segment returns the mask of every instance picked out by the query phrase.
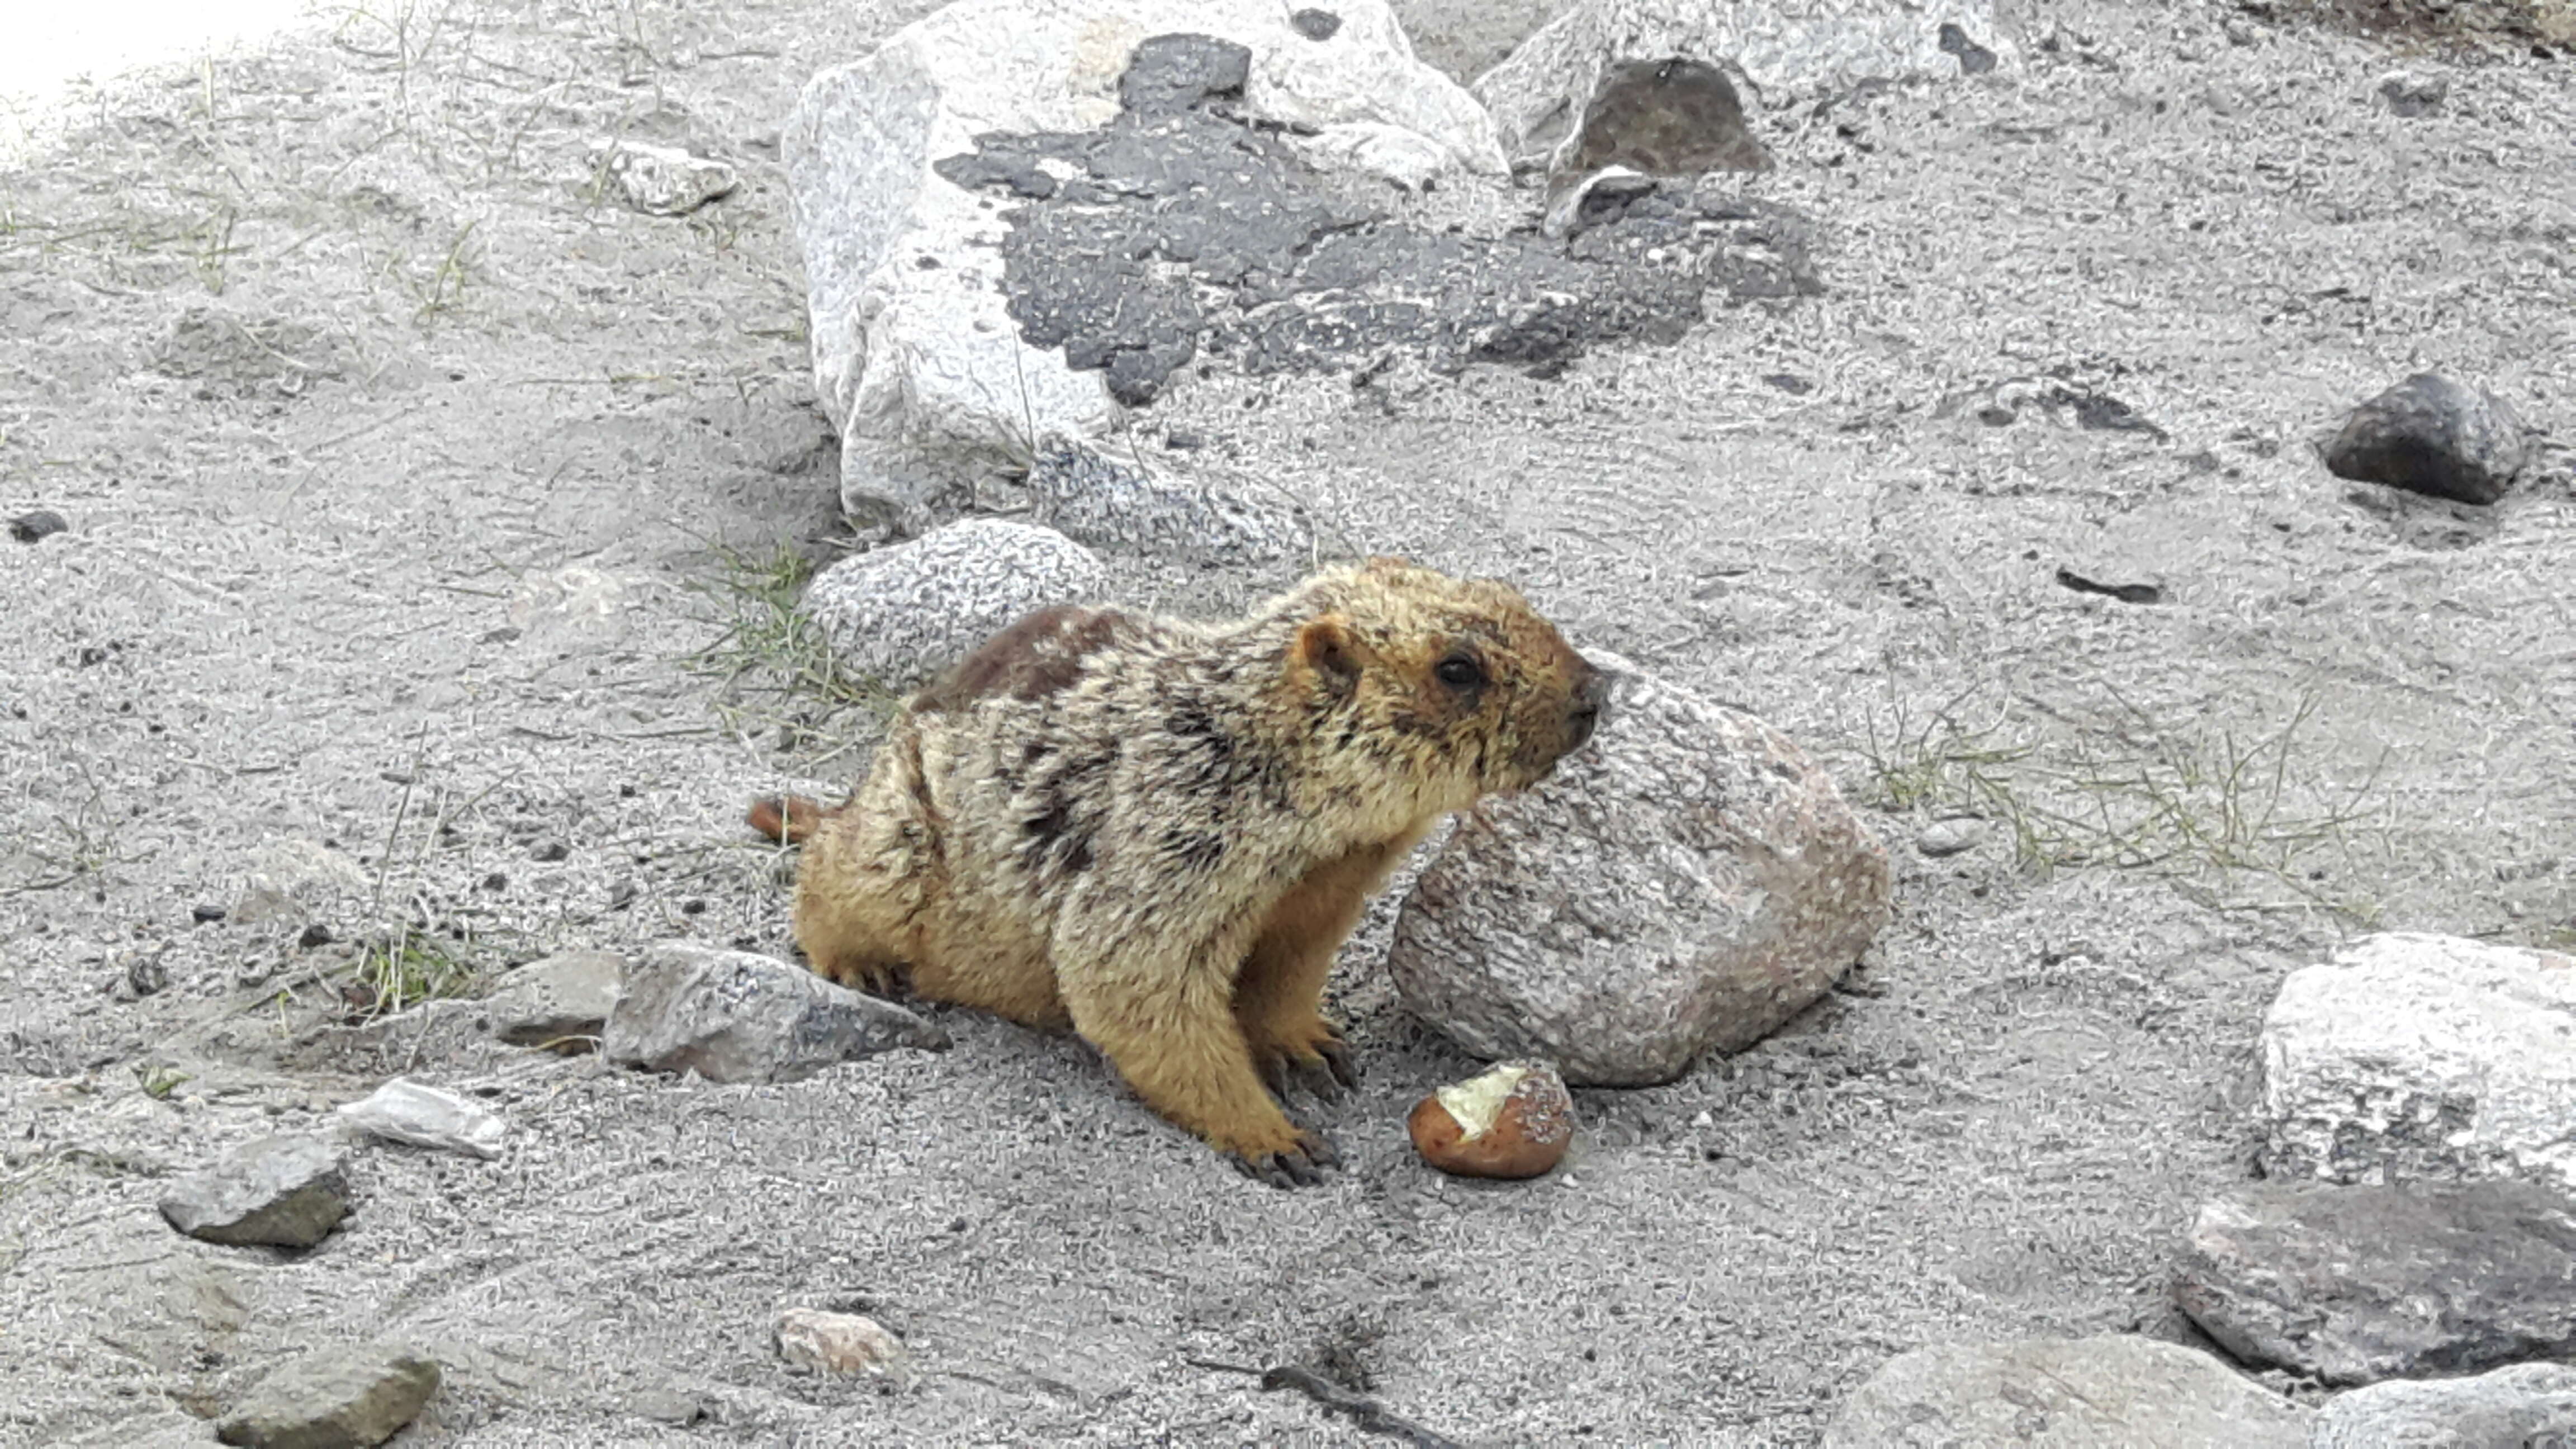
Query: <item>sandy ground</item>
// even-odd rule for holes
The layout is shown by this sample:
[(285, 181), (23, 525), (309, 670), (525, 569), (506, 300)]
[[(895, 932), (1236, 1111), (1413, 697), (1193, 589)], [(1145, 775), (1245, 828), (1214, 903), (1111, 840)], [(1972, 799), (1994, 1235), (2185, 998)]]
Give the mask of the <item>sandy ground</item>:
[[(0, 562), (0, 1444), (177, 1442), (306, 1345), (394, 1332), (431, 1346), (450, 1378), (407, 1443), (1344, 1443), (1351, 1426), (1195, 1360), (1315, 1363), (1469, 1443), (1803, 1444), (1889, 1355), (1931, 1341), (2176, 1327), (2165, 1278), (2192, 1205), (2247, 1172), (2250, 1042), (2279, 975), (2375, 925), (2564, 944), (2576, 930), (2576, 738), (2576, 478), (2561, 444), (2492, 512), (2400, 501), (2330, 479), (2310, 448), (2351, 403), (2421, 367), (2493, 386), (2553, 440), (2576, 436), (2562, 372), (2576, 340), (2576, 64), (2509, 50), (2475, 63), (2200, 7), (2037, 6), (2029, 68), (1988, 81), (1903, 88), (1781, 125), (1778, 169), (1745, 185), (1822, 219), (1824, 298), (1726, 313), (1677, 347), (1596, 354), (1565, 374), (1190, 382), (1137, 419), (1138, 457), (1174, 427), (1301, 493), (1355, 545), (1513, 577), (1573, 632), (1768, 717), (1827, 760), (1897, 855), (1900, 917), (1852, 981), (1772, 1042), (1659, 1090), (1582, 1093), (1578, 1157), (1551, 1180), (1501, 1189), (1433, 1177), (1402, 1141), (1402, 1112), (1469, 1064), (1401, 1017), (1379, 973), (1387, 911), (1354, 942), (1338, 985), (1368, 1086), (1323, 1116), (1352, 1165), (1320, 1191), (1256, 1187), (1134, 1105), (1078, 1044), (951, 1012), (952, 1052), (880, 1056), (790, 1087), (705, 1087), (344, 1027), (346, 979), (371, 942), (409, 941), (422, 983), (461, 991), (548, 950), (683, 937), (785, 951), (784, 863), (736, 824), (752, 791), (847, 777), (865, 756), (871, 714), (789, 691), (754, 563), (835, 557), (834, 460), (807, 381), (802, 300), (774, 139), (799, 80), (927, 8), (532, 1), (359, 7), (267, 50), (81, 92), (70, 131), (0, 181), (0, 514), (52, 508), (72, 529)], [(481, 1091), (517, 1133), (498, 1164), (382, 1148), (356, 1157), (354, 1217), (300, 1258), (182, 1240), (152, 1210), (165, 1178), (405, 1071)], [(784, 1304), (861, 1306), (909, 1335), (926, 1377), (896, 1395), (790, 1374), (767, 1336)], [(744, 167), (742, 192), (684, 221), (600, 201), (591, 144), (618, 135), (688, 145)], [(321, 913), (332, 943), (299, 945), (300, 921), (198, 923), (279, 839), (334, 842), (365, 878)], [(1123, 562), (1130, 602), (1215, 610), (1285, 581)], [(2451, 80), (2442, 114), (2404, 121), (2373, 105), (2377, 77), (2400, 62)], [(1538, 15), (1449, 9), (1445, 57), (1492, 54)], [(1910, 845), (1932, 817), (1971, 807), (1997, 822), (1986, 847), (1934, 861)], [(2057, 569), (2166, 590), (2146, 608), (2061, 588)], [(2077, 398), (2114, 399), (2153, 430), (2079, 427)]]

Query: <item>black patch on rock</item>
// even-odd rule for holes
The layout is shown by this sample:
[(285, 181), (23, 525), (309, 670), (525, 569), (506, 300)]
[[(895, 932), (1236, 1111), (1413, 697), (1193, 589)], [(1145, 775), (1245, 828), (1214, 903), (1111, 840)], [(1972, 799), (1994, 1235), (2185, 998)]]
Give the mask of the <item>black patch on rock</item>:
[(1323, 9), (1307, 8), (1294, 12), (1290, 18), (1290, 24), (1299, 34), (1309, 40), (1319, 42), (1328, 40), (1337, 34), (1343, 23), (1340, 15)]
[(2139, 432), (2161, 439), (2166, 437), (2164, 430), (2138, 413), (2127, 404), (2106, 396), (2059, 386), (2051, 395), (2052, 403), (2070, 408), (2077, 426), (2085, 430)]
[(2483, 505), (2495, 503), (2528, 461), (2529, 447), (2520, 420), (2508, 405), (2484, 390), (2468, 388), (2432, 373), (2416, 374), (2356, 408), (2323, 452), (2324, 463), (2335, 475), (2352, 481), (2379, 483), (2427, 495)]
[(1795, 396), (1803, 396), (1813, 391), (1813, 383), (1794, 374), (1778, 373), (1764, 376), (1763, 381), (1769, 385)]
[(1963, 74), (1976, 75), (1994, 71), (1998, 60), (1992, 51), (1977, 44), (1955, 23), (1945, 22), (1938, 29), (1938, 45), (1941, 50), (1958, 58)]
[(49, 510), (38, 509), (19, 516), (9, 521), (10, 536), (19, 543), (34, 544), (54, 534), (67, 531), (70, 526), (62, 516)]
[[(1009, 312), (1031, 346), (1062, 349), (1071, 367), (1104, 370), (1113, 395), (1130, 407), (1147, 402), (1204, 347), (1247, 375), (1326, 370), (1401, 349), (1448, 373), (1482, 360), (1556, 371), (1588, 347), (1630, 337), (1670, 343), (1704, 318), (1704, 299), (1788, 299), (1822, 292), (1810, 259), (1812, 224), (1786, 207), (1664, 190), (1621, 198), (1615, 212), (1562, 244), (1531, 235), (1488, 237), (1418, 231), (1316, 172), (1273, 132), (1201, 103), (1163, 113), (1155, 96), (1223, 94), (1209, 84), (1124, 85), (1132, 108), (1098, 133), (979, 136), (976, 151), (935, 163), (952, 183), (1018, 194), (1002, 247)], [(1049, 158), (1078, 171), (1047, 197), (1029, 197), (1013, 180)], [(1160, 37), (1139, 47), (1137, 65), (1184, 53), (1202, 37)]]
[(1120, 80), (1120, 101), (1126, 113), (1146, 119), (1182, 113), (1211, 98), (1240, 98), (1249, 78), (1250, 50), (1242, 45), (1207, 35), (1178, 33), (1153, 36), (1137, 45)]
[(1740, 99), (1723, 72), (1702, 62), (1676, 57), (1620, 63), (1605, 73), (1584, 113), (1579, 139), (1565, 170), (1583, 176), (1615, 164), (1650, 175), (1696, 175), (1712, 171), (1758, 171), (1772, 165), (1766, 151), (1747, 129)]

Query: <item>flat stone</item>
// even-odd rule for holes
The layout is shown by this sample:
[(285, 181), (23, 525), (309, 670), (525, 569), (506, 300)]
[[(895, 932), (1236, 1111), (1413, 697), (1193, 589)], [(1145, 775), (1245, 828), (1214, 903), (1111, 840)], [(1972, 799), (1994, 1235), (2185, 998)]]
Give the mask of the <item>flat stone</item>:
[(622, 140), (603, 150), (607, 175), (625, 202), (635, 210), (656, 215), (681, 216), (733, 192), (739, 185), (739, 175), (732, 166), (679, 149)]
[(1960, 854), (1977, 848), (1992, 837), (1992, 828), (1986, 821), (1972, 817), (1953, 817), (1932, 822), (1917, 834), (1916, 849), (1925, 857), (1940, 858)]
[(901, 1047), (943, 1051), (949, 1044), (945, 1032), (897, 1004), (840, 987), (804, 969), (770, 957), (682, 942), (659, 942), (629, 966), (624, 990), (606, 1025), (604, 1052), (611, 1061), (663, 1072), (695, 1072), (713, 1082), (799, 1081), (833, 1065)]
[(1824, 993), (1858, 958), (1890, 916), (1888, 859), (1819, 766), (1764, 722), (1639, 673), (1623, 673), (1594, 741), (1562, 760), (1548, 779), (1521, 794), (1488, 800), (1469, 813), (1403, 902), (1388, 964), (1405, 1007), (1480, 1058), (1544, 1057), (1576, 1085), (1647, 1085), (1676, 1078), (1704, 1051), (1734, 1051), (1766, 1035)]
[(2576, 1191), (2576, 957), (2437, 935), (2387, 932), (2361, 939), (2327, 963), (2295, 970), (2283, 982), (2262, 1027), (2264, 1166), (2274, 1179), (2312, 1178), (2345, 1183), (2525, 1178)]
[(1302, 505), (1286, 496), (1224, 486), (1211, 480), (1151, 474), (1081, 448), (1064, 446), (1041, 452), (1027, 479), (1038, 521), (1081, 543), (1122, 551), (1233, 564), (1261, 563), (1307, 555), (1313, 542)]
[(1987, 1344), (1945, 1344), (1913, 1350), (1890, 1360), (1843, 1404), (1823, 1437), (1826, 1449), (2128, 1449), (2306, 1449), (2311, 1412), (2268, 1392), (2208, 1355), (2170, 1343), (2126, 1335), (2076, 1340), (2039, 1339)]
[(569, 1055), (594, 1049), (623, 983), (625, 958), (608, 951), (575, 950), (528, 963), (509, 972), (481, 1005), (491, 1033), (499, 1039), (517, 1045), (547, 1047)]
[(2495, 503), (2525, 467), (2532, 451), (2520, 419), (2511, 407), (2488, 390), (2471, 388), (2434, 374), (2416, 374), (2355, 408), (2322, 453), (2327, 467), (2336, 476), (2479, 505)]
[(233, 1245), (266, 1245), (305, 1248), (322, 1241), (348, 1212), (345, 1160), (339, 1148), (319, 1137), (287, 1135), (262, 1138), (233, 1149), (205, 1170), (176, 1181), (161, 1197), (158, 1209), (175, 1230), (205, 1241)]
[(2177, 1276), (2176, 1301), (2212, 1338), (2243, 1360), (2277, 1365), (2339, 1385), (2418, 1375), (2465, 1373), (2530, 1358), (2576, 1353), (2576, 1201), (2547, 1186), (2513, 1181), (2393, 1187), (2271, 1183), (2237, 1190), (2202, 1207)]
[(369, 1449), (386, 1441), (416, 1417), (442, 1379), (439, 1364), (423, 1355), (396, 1346), (318, 1349), (266, 1377), (237, 1409), (218, 1420), (217, 1433), (224, 1443), (251, 1449)]
[(500, 1157), (508, 1131), (507, 1124), (494, 1113), (451, 1092), (399, 1078), (385, 1082), (369, 1096), (337, 1107), (335, 1115), (351, 1129), (390, 1141), (439, 1150), (462, 1152), (489, 1160)]
[(863, 1316), (794, 1306), (781, 1312), (774, 1335), (782, 1358), (792, 1365), (832, 1375), (901, 1378), (909, 1371), (909, 1352), (903, 1341), (874, 1320)]
[(37, 509), (12, 518), (8, 526), (11, 537), (21, 544), (35, 544), (52, 535), (67, 531), (70, 525), (59, 513), (43, 509)]
[(825, 570), (812, 581), (798, 607), (821, 628), (841, 662), (854, 672), (900, 689), (919, 682), (956, 662), (1003, 628), (1041, 607), (1092, 601), (1107, 587), (1107, 571), (1091, 551), (1052, 529), (1001, 519), (968, 519), (944, 526), (916, 539), (851, 557)]
[(2576, 1444), (2576, 1368), (2558, 1364), (2521, 1364), (2469, 1378), (2427, 1381), (2393, 1380), (2350, 1390), (2334, 1397), (2319, 1410), (2308, 1449), (2557, 1449)]

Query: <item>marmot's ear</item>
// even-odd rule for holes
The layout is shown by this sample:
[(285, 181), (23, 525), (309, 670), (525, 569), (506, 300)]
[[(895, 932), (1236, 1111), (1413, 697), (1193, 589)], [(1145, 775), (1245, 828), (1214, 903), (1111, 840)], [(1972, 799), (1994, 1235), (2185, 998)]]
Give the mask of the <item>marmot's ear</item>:
[(1346, 696), (1356, 684), (1362, 668), (1360, 645), (1345, 616), (1335, 611), (1315, 617), (1301, 628), (1291, 648), (1291, 659), (1314, 672), (1331, 692)]

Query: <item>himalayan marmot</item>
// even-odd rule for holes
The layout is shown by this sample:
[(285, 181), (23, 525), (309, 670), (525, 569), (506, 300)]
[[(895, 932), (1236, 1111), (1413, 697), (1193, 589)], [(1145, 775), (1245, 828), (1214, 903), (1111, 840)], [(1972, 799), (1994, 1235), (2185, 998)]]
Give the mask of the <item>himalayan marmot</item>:
[(1530, 786), (1595, 730), (1609, 684), (1511, 587), (1380, 557), (1323, 573), (1237, 622), (1199, 623), (1070, 606), (1042, 610), (1010, 626), (904, 704), (855, 796), (832, 811), (800, 798), (761, 801), (751, 823), (776, 838), (804, 843), (793, 929), (814, 970), (845, 985), (982, 1008), (1035, 1028), (1072, 1028), (1104, 1053), (1146, 1103), (1268, 1182), (1311, 1183), (1333, 1158), (1326, 1140), (1293, 1124), (1274, 1097), (1293, 1073), (1324, 1091), (1352, 1080), (1345, 1044), (1319, 1008), (1330, 966), (1372, 891), (1434, 823), (1488, 793)]

